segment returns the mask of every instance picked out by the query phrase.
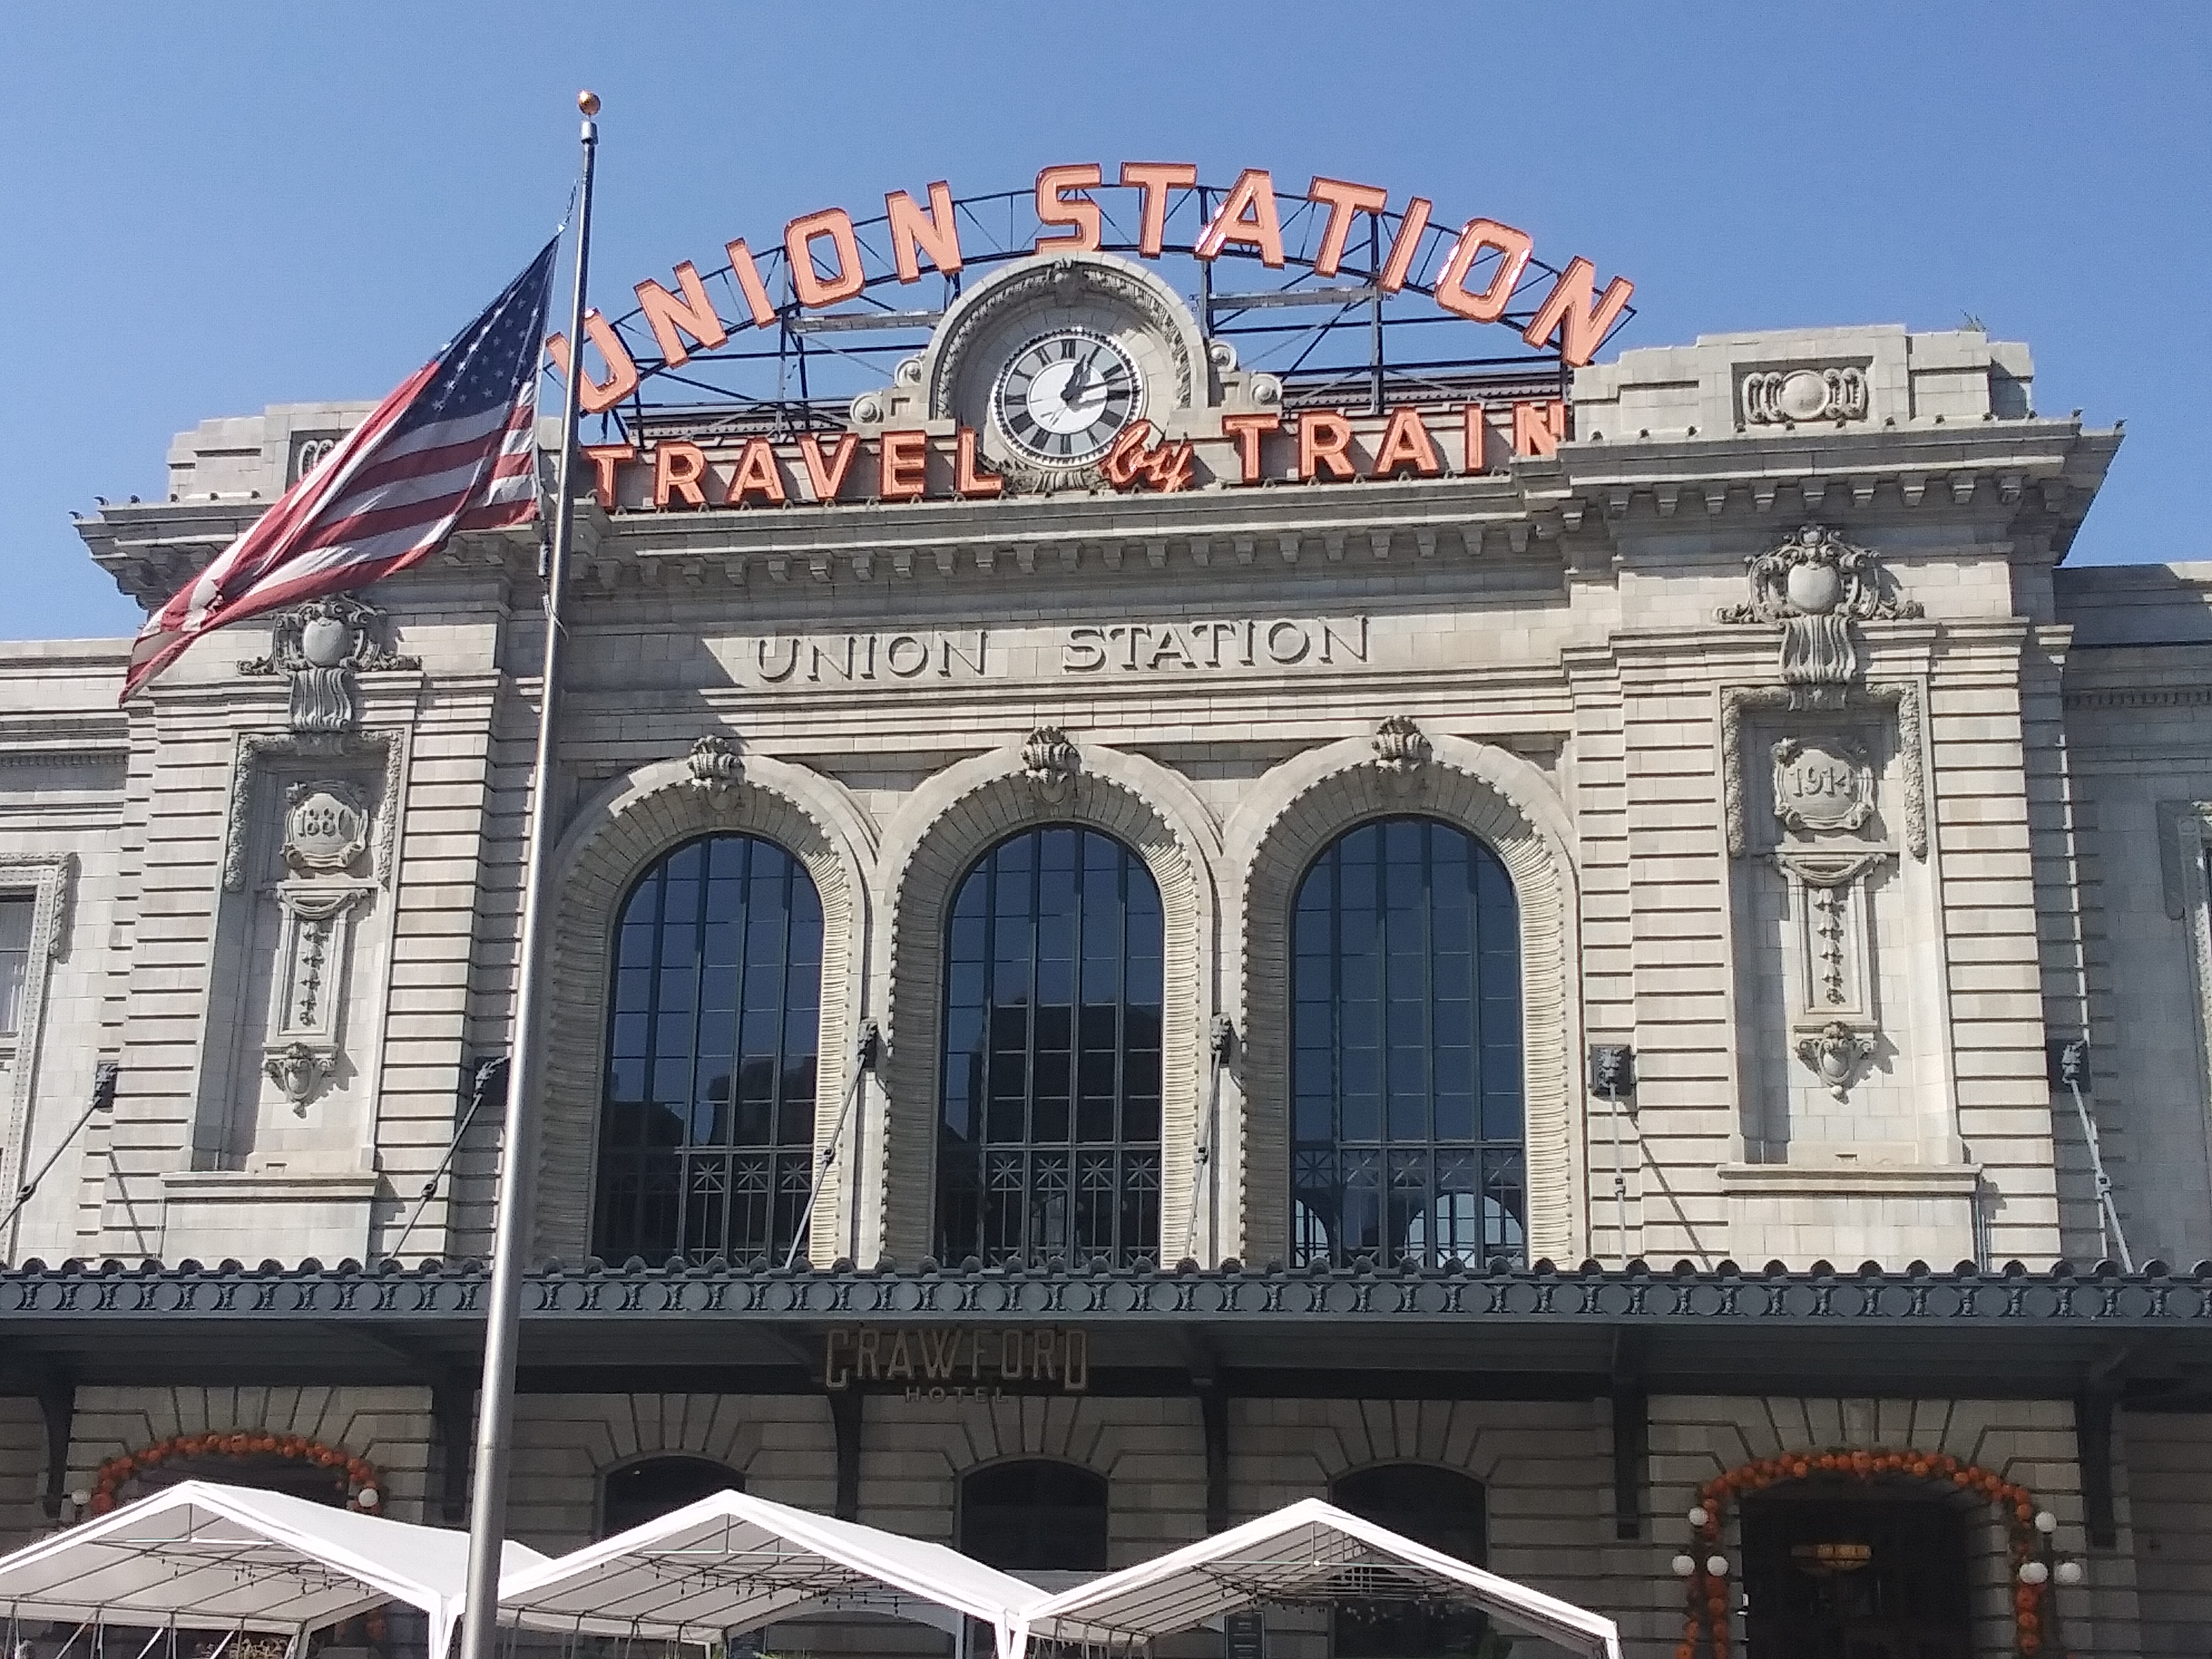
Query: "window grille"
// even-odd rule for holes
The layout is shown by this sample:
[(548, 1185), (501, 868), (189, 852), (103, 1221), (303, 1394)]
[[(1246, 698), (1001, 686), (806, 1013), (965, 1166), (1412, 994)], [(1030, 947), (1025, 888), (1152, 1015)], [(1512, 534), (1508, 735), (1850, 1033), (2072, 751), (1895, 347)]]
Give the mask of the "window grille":
[(781, 1261), (805, 1212), (812, 1166), (823, 923), (817, 893), (805, 869), (779, 847), (753, 836), (725, 834), (697, 839), (672, 852), (641, 877), (624, 907), (617, 933), (597, 1182), (593, 1253), (608, 1259)]
[(1481, 842), (1441, 821), (1401, 817), (1363, 824), (1336, 840), (1310, 868), (1297, 895), (1292, 944), (1292, 1258), (1300, 1265), (1480, 1263), (1524, 1255), (1526, 1216), (1519, 924), (1516, 901), (1503, 863)]
[(1140, 857), (1105, 835), (1071, 826), (1018, 833), (990, 849), (961, 881), (951, 908), (946, 944), (935, 1252), (945, 1261), (1127, 1263), (1158, 1250), (1161, 1153), (1162, 914), (1158, 888)]

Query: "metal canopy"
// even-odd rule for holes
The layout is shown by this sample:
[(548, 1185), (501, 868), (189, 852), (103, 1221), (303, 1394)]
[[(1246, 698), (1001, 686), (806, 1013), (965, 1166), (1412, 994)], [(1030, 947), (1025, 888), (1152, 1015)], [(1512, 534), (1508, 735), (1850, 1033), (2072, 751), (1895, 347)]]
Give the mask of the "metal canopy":
[[(1036, 1586), (937, 1545), (726, 1490), (505, 1581), (500, 1595), (502, 1621), (543, 1630), (719, 1644), (727, 1634), (823, 1612), (879, 1613), (957, 1632), (963, 1617), (992, 1625), (1002, 1659), (1018, 1653), (1021, 1613), (1044, 1595)], [(1106, 1634), (1069, 1615), (1072, 1639), (1101, 1639)]]
[(1613, 1621), (1444, 1554), (1317, 1499), (1307, 1499), (1145, 1563), (1054, 1595), (1029, 1610), (1023, 1635), (1063, 1641), (1092, 1640), (1082, 1632), (1103, 1626), (1124, 1646), (1151, 1641), (1258, 1603), (1322, 1604), (1394, 1597), (1449, 1600), (1478, 1606), (1503, 1623), (1593, 1659), (1620, 1659), (1618, 1630)]
[[(2200, 1400), (2212, 1384), (2212, 1267), (2145, 1271), (1773, 1273), (1578, 1269), (1297, 1272), (749, 1270), (724, 1264), (539, 1268), (524, 1286), (522, 1387), (546, 1393), (638, 1385), (799, 1393), (818, 1389), (823, 1333), (838, 1326), (1081, 1327), (1089, 1334), (1092, 1392), (1184, 1392), (1196, 1370), (1237, 1394), (1562, 1398), (1607, 1392), (1625, 1343), (1647, 1389), (1673, 1392), (1801, 1392), (2073, 1398), (2093, 1376), (2118, 1377), (2129, 1401)], [(477, 1263), (242, 1268), (106, 1263), (0, 1270), (0, 1389), (32, 1393), (60, 1375), (82, 1383), (154, 1381), (435, 1382), (474, 1362), (481, 1340), (484, 1270)]]
[[(421, 1608), (429, 1619), (433, 1653), (442, 1654), (462, 1602), (467, 1540), (461, 1533), (368, 1516), (285, 1494), (194, 1480), (179, 1483), (0, 1559), (0, 1607), (15, 1618), (162, 1627), (292, 1632), (318, 1629), (395, 1601)], [(511, 1540), (502, 1559), (507, 1572), (543, 1565), (547, 1558)]]

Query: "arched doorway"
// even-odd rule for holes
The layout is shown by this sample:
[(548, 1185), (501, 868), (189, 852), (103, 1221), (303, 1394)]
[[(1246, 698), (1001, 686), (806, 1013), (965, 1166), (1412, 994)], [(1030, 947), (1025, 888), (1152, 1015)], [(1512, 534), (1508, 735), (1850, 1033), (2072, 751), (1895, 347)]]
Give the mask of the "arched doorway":
[(1108, 1481), (1095, 1471), (1058, 1460), (1029, 1459), (994, 1463), (969, 1471), (960, 1482), (957, 1534), (959, 1550), (985, 1565), (1020, 1574), (1103, 1572), (1108, 1567)]
[(1933, 1489), (1900, 1482), (1860, 1489), (1844, 1480), (1808, 1480), (1752, 1496), (1742, 1505), (1742, 1527), (1747, 1646), (1752, 1659), (1967, 1659), (1972, 1650), (1968, 1515), (1955, 1498)]
[[(1936, 1451), (1859, 1448), (1790, 1450), (1741, 1465), (1705, 1482), (1689, 1513), (1692, 1543), (1672, 1565), (1685, 1583), (1685, 1627), (1676, 1651), (1690, 1659), (1727, 1659), (1740, 1618), (1753, 1655), (1844, 1659), (1961, 1659), (1973, 1649), (1972, 1587), (1994, 1553), (2010, 1590), (2015, 1652), (2027, 1656), (2057, 1649), (2055, 1587), (2081, 1581), (2080, 1564), (2056, 1559), (2051, 1545), (2058, 1521), (2037, 1505), (2033, 1492), (2000, 1473)], [(1741, 1562), (1729, 1550), (1731, 1507), (1741, 1504)], [(1996, 1526), (1977, 1526), (1984, 1504)]]
[[(1336, 1478), (1329, 1498), (1339, 1508), (1477, 1566), (1486, 1565), (1486, 1492), (1480, 1481), (1457, 1470), (1427, 1464), (1391, 1464), (1354, 1470)], [(1473, 1608), (1435, 1606), (1414, 1600), (1380, 1596), (1370, 1601), (1337, 1602), (1332, 1611), (1333, 1659), (1477, 1659), (1484, 1655), (1489, 1621)]]

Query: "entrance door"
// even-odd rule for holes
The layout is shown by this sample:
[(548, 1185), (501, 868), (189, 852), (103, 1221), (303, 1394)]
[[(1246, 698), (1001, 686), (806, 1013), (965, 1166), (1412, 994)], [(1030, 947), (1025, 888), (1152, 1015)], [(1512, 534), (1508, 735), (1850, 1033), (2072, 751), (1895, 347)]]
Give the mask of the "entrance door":
[(1936, 1495), (1899, 1490), (1865, 1493), (1814, 1482), (1752, 1498), (1743, 1506), (1743, 1528), (1749, 1659), (1966, 1659), (1971, 1651), (1971, 1612), (1967, 1571), (1967, 1516)]

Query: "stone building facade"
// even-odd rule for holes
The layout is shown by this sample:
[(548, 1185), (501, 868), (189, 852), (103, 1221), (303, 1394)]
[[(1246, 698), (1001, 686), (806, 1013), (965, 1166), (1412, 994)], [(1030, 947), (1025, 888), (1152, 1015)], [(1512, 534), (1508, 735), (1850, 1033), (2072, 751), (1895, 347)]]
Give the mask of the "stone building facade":
[[(2120, 438), (2037, 411), (2025, 347), (1889, 326), (1711, 337), (1577, 370), (1569, 388), (1441, 382), (1363, 414), (1299, 406), (1296, 386), (1242, 370), (1147, 274), (1099, 255), (979, 282), (840, 441), (664, 416), (591, 453), (561, 753), (550, 1053), (512, 1528), (560, 1549), (719, 1467), (757, 1492), (953, 1542), (1031, 1512), (1077, 1568), (1152, 1550), (1374, 1472), (1448, 1471), (1491, 1566), (1617, 1616), (1638, 1656), (1683, 1641), (1687, 1513), (1714, 1481), (1757, 1460), (1861, 1449), (1990, 1471), (2056, 1516), (2050, 1583), (2021, 1626), (2005, 1528), (1912, 1474), (1749, 1491), (1718, 1526), (1736, 1635), (1777, 1653), (1804, 1516), (1936, 1560), (1909, 1587), (1931, 1652), (2202, 1653), (2212, 1637), (2212, 1280), (2189, 1265), (2212, 1255), (2212, 567), (2063, 565)], [(8, 1001), (0, 1191), (29, 1190), (1, 1232), (0, 1528), (20, 1540), (168, 1468), (335, 1448), (394, 1516), (457, 1516), (508, 1025), (540, 638), (534, 531), (471, 538), (375, 591), (209, 641), (120, 709), (121, 641), (0, 646), (0, 942)], [(364, 407), (319, 404), (206, 422), (172, 447), (167, 500), (108, 507), (80, 526), (91, 556), (151, 607), (252, 520)], [(1060, 338), (1115, 343), (1083, 372), (1146, 388), (1145, 444), (1111, 447), (1019, 420), (1022, 351)], [(1372, 1504), (1434, 1522), (1437, 1489), (1411, 1475)], [(1413, 1638), (1337, 1631), (1344, 1656)], [(1328, 1650), (1292, 1619), (1285, 1651)]]

